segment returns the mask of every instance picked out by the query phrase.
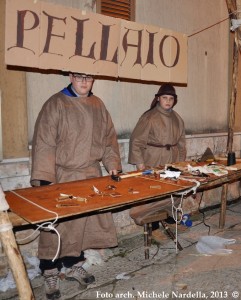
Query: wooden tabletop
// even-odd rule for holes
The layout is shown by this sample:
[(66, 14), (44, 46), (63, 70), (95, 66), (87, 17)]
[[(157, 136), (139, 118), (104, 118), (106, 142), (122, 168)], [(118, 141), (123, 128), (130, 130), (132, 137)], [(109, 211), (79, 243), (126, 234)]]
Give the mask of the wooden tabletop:
[[(71, 182), (55, 184), (47, 186), (35, 187), (14, 190), (5, 192), (5, 196), (11, 211), (30, 224), (40, 223), (58, 218), (62, 218), (110, 210), (120, 207), (142, 203), (157, 199), (163, 199), (171, 194), (184, 191), (194, 186), (195, 182), (179, 178), (176, 180), (160, 178), (152, 174), (147, 175), (140, 175), (122, 179), (118, 182), (112, 180), (110, 176), (106, 176), (102, 177)], [(233, 180), (237, 180), (241, 178), (241, 165), (234, 165), (233, 167), (237, 166), (236, 170), (228, 171), (228, 175), (202, 177), (188, 176), (194, 180), (200, 181), (201, 185), (200, 189), (214, 187)], [(78, 199), (65, 199), (60, 201), (63, 194)], [(99, 194), (94, 192), (94, 188), (98, 188)]]
[[(34, 187), (5, 192), (5, 196), (11, 211), (24, 219), (28, 222), (33, 224), (54, 219), (57, 213), (59, 218), (83, 214), (111, 209), (135, 203), (143, 202), (169, 195), (175, 192), (182, 191), (193, 186), (192, 182), (181, 180), (174, 181), (170, 180), (159, 180), (153, 176), (147, 175), (145, 176), (140, 176), (123, 179), (119, 182), (115, 182), (108, 176), (97, 178), (65, 183), (55, 184), (48, 186)], [(86, 199), (85, 201), (79, 201), (74, 199), (70, 199), (65, 201), (58, 201), (62, 194), (65, 194)], [(100, 195), (96, 194), (93, 190), (93, 186), (100, 190)], [(79, 206), (71, 206), (55, 207), (60, 204), (65, 205), (70, 204)]]

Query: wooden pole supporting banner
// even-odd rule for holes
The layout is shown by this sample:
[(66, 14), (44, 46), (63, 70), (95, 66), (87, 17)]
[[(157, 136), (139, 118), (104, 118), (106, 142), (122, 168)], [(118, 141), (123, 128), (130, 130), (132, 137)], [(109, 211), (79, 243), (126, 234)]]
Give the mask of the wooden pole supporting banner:
[(237, 87), (238, 67), (239, 50), (238, 39), (238, 34), (236, 30), (235, 32), (234, 46), (233, 53), (233, 76), (232, 89), (230, 102), (229, 113), (229, 120), (228, 133), (227, 152), (232, 152), (233, 144), (233, 130), (235, 119), (235, 109), (236, 103)]
[[(230, 101), (229, 106), (229, 116), (228, 131), (227, 152), (232, 152), (233, 144), (234, 125), (235, 123), (235, 112), (237, 93), (237, 85), (238, 79), (239, 73), (238, 75), (239, 58), (241, 46), (241, 28), (239, 25), (239, 27), (235, 29), (234, 34), (233, 55), (232, 76), (232, 85)], [(240, 7), (241, 9), (241, 0), (226, 0), (226, 2), (228, 10), (230, 17), (231, 21), (233, 19), (240, 20), (241, 16)]]
[(9, 218), (8, 213), (6, 209), (8, 206), (6, 200), (0, 184), (0, 240), (2, 244), (3, 248), (8, 259), (8, 262), (14, 277), (18, 291), (20, 300), (33, 300), (34, 298), (30, 284), (25, 267), (23, 262), (22, 257), (17, 245), (14, 234), (12, 230), (12, 225)]

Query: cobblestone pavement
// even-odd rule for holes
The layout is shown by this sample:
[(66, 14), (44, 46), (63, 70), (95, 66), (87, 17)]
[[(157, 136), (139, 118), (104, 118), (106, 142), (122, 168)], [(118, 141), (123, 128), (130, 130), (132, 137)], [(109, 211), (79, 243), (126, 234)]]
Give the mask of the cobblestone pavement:
[[(153, 299), (241, 299), (241, 288), (240, 284), (241, 272), (241, 202), (229, 205), (227, 211), (225, 229), (219, 229), (219, 210), (212, 210), (196, 216), (192, 226), (183, 232), (178, 232), (178, 240), (184, 249), (177, 252), (173, 240), (165, 239), (160, 244), (153, 242), (150, 251), (150, 259), (145, 261), (144, 256), (143, 235), (137, 235), (120, 241), (118, 248), (102, 250), (95, 252), (101, 259), (101, 263), (87, 266), (89, 271), (95, 275), (96, 283), (91, 285), (86, 289), (81, 288), (76, 282), (61, 280), (61, 299), (86, 299)], [(236, 242), (225, 247), (233, 251), (228, 254), (216, 254), (208, 255), (200, 254), (197, 250), (196, 245), (200, 238), (208, 235), (221, 237), (227, 239), (235, 239)], [(38, 276), (31, 281), (35, 298), (37, 300), (45, 300), (42, 276)], [(19, 299), (16, 289), (12, 289), (0, 294), (0, 299)]]

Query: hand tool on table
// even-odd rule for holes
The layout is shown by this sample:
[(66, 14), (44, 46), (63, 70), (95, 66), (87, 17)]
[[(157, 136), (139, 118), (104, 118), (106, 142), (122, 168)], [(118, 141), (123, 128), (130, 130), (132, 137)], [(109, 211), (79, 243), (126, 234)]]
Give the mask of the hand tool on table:
[(117, 180), (117, 178), (115, 179), (111, 178), (116, 181), (120, 181), (122, 179), (133, 177), (139, 176), (142, 175), (147, 175), (154, 174), (154, 170), (142, 170), (144, 171), (129, 173), (123, 173), (119, 175), (111, 175), (119, 178)]
[(74, 203), (61, 203), (56, 205), (57, 208), (64, 207), (74, 207), (79, 206), (82, 204)]

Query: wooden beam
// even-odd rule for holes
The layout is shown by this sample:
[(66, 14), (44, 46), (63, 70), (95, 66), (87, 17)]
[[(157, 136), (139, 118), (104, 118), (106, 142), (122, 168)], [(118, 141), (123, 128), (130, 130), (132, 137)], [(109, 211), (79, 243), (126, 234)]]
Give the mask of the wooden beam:
[(227, 183), (222, 186), (221, 204), (220, 218), (219, 221), (219, 228), (222, 229), (224, 228), (225, 222), (226, 213), (227, 199), (228, 183)]
[(235, 36), (233, 48), (233, 70), (232, 83), (231, 96), (229, 106), (229, 116), (228, 133), (227, 152), (232, 152), (233, 144), (233, 131), (235, 120), (235, 108), (236, 104), (237, 88), (238, 69), (239, 55), (238, 32), (237, 34), (237, 31), (234, 32)]
[[(19, 294), (19, 300), (30, 300), (34, 299), (33, 293), (30, 284), (24, 264), (22, 259), (21, 254), (16, 243), (15, 237), (11, 229), (9, 229), (5, 231), (0, 231), (0, 239), (3, 246), (4, 251), (8, 259), (8, 262), (14, 277)], [(10, 224), (8, 213), (0, 211), (0, 224), (2, 227)]]
[(226, 0), (227, 6), (229, 13), (230, 14), (235, 13), (233, 12), (237, 11), (236, 0)]
[(0, 186), (0, 240), (3, 247), (5, 253), (8, 259), (8, 262), (15, 280), (16, 284), (19, 294), (19, 300), (33, 300), (34, 296), (31, 288), (27, 273), (23, 262), (22, 257), (17, 245), (12, 229), (12, 225), (9, 218), (7, 210), (8, 210), (9, 206), (5, 198), (1, 185)]
[[(228, 131), (227, 152), (232, 152), (233, 144), (233, 133), (235, 121), (235, 108), (236, 104), (237, 88), (238, 74), (239, 56), (239, 52), (241, 48), (241, 30), (239, 26), (234, 32), (233, 58), (233, 69), (232, 84), (230, 101), (229, 106), (229, 116)], [(241, 16), (241, 0), (226, 0), (228, 11), (229, 11), (230, 19), (239, 19)]]

